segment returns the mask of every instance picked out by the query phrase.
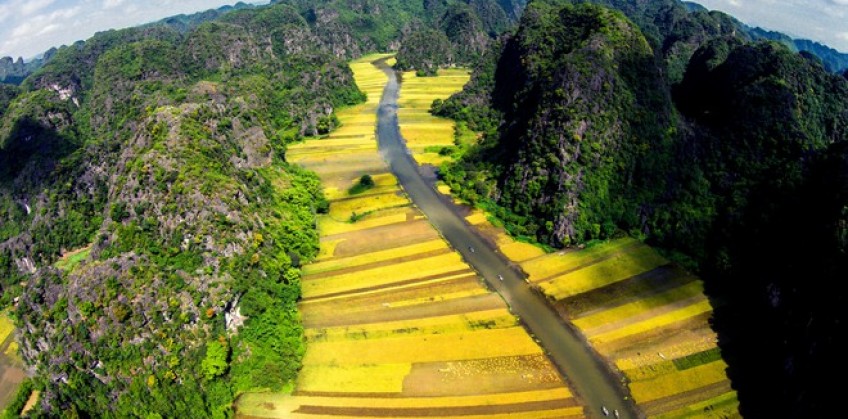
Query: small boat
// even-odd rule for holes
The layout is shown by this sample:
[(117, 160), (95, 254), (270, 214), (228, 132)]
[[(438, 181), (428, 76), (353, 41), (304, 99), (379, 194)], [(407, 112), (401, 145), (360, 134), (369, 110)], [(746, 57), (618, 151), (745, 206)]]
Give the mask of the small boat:
[(609, 416), (609, 410), (605, 407), (607, 406), (602, 406), (602, 411), (604, 415), (605, 416)]

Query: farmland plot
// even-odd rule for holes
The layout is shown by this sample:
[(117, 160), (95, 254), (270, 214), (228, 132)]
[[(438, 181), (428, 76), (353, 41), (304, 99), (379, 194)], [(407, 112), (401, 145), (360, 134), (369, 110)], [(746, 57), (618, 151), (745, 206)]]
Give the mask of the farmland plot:
[[(420, 211), (412, 207), (376, 150), (373, 126), (376, 122), (376, 110), (386, 77), (370, 63), (380, 57), (374, 55), (351, 63), (358, 85), (368, 96), (367, 103), (338, 112), (343, 127), (326, 137), (291, 146), (287, 158), (320, 174), (330, 205), (330, 211), (319, 220), (322, 252), (314, 263), (303, 268), (301, 312), (308, 344), (297, 386), (292, 393), (250, 393), (239, 398), (238, 412), (241, 417), (453, 417), (556, 418), (583, 417), (583, 408), (540, 348), (509, 311), (502, 299), (485, 288), (476, 274), (440, 236)], [(375, 179), (374, 189), (352, 196), (346, 192), (364, 173)], [(443, 131), (451, 139), (452, 128)], [(366, 122), (373, 127), (363, 129)]]

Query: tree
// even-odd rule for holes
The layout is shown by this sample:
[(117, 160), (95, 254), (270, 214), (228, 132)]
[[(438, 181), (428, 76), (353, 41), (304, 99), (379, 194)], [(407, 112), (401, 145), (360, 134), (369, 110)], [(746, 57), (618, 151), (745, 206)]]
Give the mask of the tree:
[(222, 375), (227, 371), (229, 364), (228, 366), (229, 349), (227, 345), (220, 343), (216, 341), (212, 341), (207, 344), (206, 356), (202, 362), (202, 368), (207, 381)]
[(369, 188), (374, 186), (375, 184), (371, 176), (367, 174), (364, 174), (360, 179), (358, 183), (364, 187)]

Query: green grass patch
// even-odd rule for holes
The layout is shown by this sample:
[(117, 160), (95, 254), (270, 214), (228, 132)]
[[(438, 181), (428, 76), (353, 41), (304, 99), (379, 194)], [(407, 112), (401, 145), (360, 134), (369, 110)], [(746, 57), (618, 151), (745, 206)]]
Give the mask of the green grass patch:
[(673, 360), (675, 367), (678, 371), (682, 371), (723, 359), (722, 358), (720, 348), (716, 347), (711, 349), (683, 357)]
[(67, 272), (71, 272), (78, 267), (80, 263), (89, 257), (91, 252), (91, 246), (86, 247), (86, 248), (72, 252), (68, 254), (55, 263), (55, 267), (59, 269)]

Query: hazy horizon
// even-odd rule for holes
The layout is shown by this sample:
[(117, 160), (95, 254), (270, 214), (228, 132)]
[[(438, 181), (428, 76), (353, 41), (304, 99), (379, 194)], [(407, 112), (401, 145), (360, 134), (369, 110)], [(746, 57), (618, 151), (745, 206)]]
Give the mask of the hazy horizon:
[[(28, 61), (40, 55), (49, 49), (88, 39), (97, 32), (136, 26), (180, 14), (189, 14), (234, 4), (239, 0), (153, 0), (140, 4), (131, 0), (0, 0), (0, 57), (9, 56), (15, 59), (22, 57)], [(784, 33), (798, 39), (808, 39), (825, 44), (842, 52), (848, 53), (848, 0), (790, 0), (786, 1), (768, 0), (694, 0), (699, 4), (712, 10), (719, 10), (732, 15), (746, 24)], [(250, 3), (268, 3), (254, 1)]]
[[(240, 0), (152, 0), (144, 2), (138, 2), (130, 0), (0, 0), (0, 57), (9, 56), (15, 59), (22, 57), (28, 61), (38, 56), (53, 47), (72, 44), (81, 40), (86, 40), (98, 32), (114, 29), (121, 29), (141, 25), (179, 14), (189, 14), (236, 4)], [(247, 3), (268, 3), (254, 0), (241, 0)]]

